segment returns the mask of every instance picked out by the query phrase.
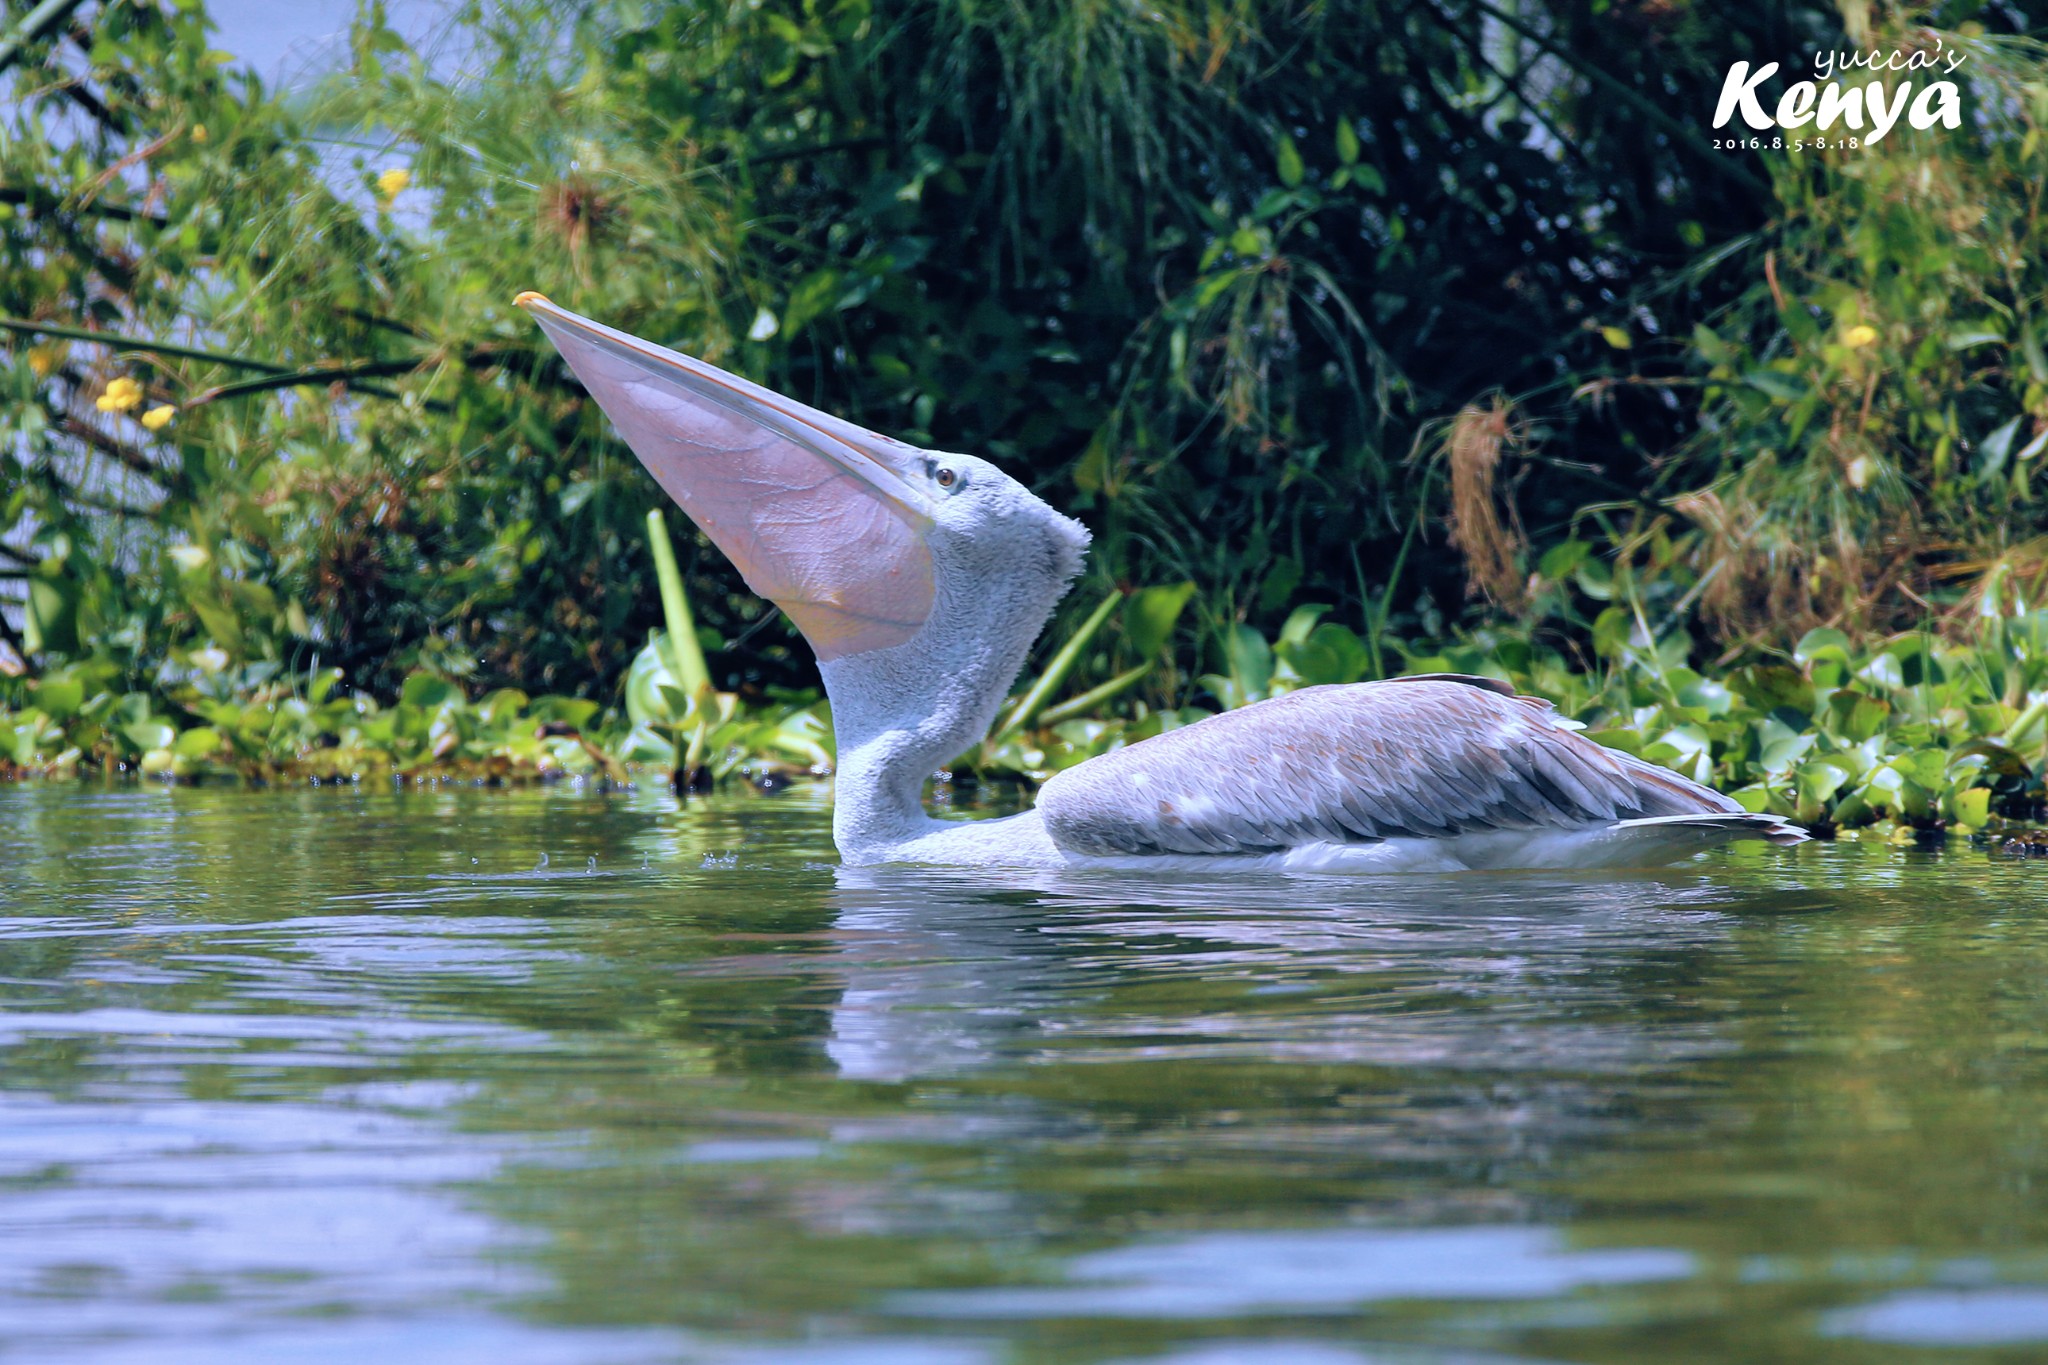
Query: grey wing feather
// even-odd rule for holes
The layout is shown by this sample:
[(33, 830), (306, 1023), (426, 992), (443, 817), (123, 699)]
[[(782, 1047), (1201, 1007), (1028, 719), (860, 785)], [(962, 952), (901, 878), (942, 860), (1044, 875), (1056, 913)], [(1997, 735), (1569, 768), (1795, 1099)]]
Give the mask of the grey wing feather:
[(1374, 683), (1313, 687), (1213, 717), (1107, 754), (1056, 775), (1042, 787), (1037, 803), (1055, 845), (1085, 855), (1273, 852), (1314, 842), (1370, 842), (1397, 837), (1447, 837), (1478, 831), (1602, 826), (1633, 819), (1741, 812), (1735, 801), (1674, 773), (1582, 737), (1539, 699), (1519, 696), (1494, 679), (1433, 675)]

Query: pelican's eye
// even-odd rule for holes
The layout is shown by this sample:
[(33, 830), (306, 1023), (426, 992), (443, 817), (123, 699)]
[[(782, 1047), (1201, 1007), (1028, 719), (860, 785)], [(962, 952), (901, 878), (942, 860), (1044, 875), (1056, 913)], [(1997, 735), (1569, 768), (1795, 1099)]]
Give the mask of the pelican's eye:
[(954, 488), (960, 483), (961, 479), (959, 472), (951, 467), (940, 466), (934, 471), (933, 478), (940, 488), (950, 490)]

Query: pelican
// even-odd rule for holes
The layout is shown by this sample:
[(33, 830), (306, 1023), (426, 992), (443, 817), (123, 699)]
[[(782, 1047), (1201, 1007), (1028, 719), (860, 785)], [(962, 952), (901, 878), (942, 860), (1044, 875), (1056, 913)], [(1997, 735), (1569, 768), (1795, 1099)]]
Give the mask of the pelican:
[(1163, 871), (1281, 870), (1386, 872), (1656, 866), (1735, 839), (1797, 844), (1806, 832), (1662, 768), (1588, 740), (1544, 702), (1490, 678), (1442, 674), (1302, 689), (1131, 744), (1059, 773), (1041, 787), (1034, 809), (1002, 820), (941, 821), (923, 807), (927, 776), (982, 740), (1040, 631), (1080, 570), (1090, 535), (983, 458), (923, 450), (861, 428), (698, 360), (587, 319), (529, 290), (515, 301), (531, 315), (651, 474), (762, 596), (781, 607), (816, 652), (839, 744), (832, 827), (845, 863), (1123, 867)]

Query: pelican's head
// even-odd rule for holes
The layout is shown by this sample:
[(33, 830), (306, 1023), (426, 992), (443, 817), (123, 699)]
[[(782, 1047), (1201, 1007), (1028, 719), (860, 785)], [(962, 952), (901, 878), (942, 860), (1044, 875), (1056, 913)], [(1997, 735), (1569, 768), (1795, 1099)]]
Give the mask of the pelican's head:
[(737, 566), (752, 588), (787, 612), (823, 663), (903, 646), (930, 626), (967, 631), (1025, 628), (1026, 647), (1080, 567), (1088, 533), (984, 459), (925, 451), (843, 421), (700, 361), (593, 322), (529, 291), (516, 301), (532, 315), (656, 480)]

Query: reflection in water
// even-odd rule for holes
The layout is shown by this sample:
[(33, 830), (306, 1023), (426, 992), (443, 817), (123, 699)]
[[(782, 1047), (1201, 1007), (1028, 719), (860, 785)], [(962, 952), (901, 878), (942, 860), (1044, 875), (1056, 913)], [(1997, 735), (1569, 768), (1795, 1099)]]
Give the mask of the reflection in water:
[(1964, 1345), (2022, 1356), (2048, 1342), (2048, 1214), (2026, 1193), (2047, 1178), (2048, 906), (2032, 866), (1843, 846), (1751, 852), (1651, 876), (1217, 880), (838, 869), (816, 793), (684, 803), (652, 794), (154, 790), (34, 785), (0, 791), (0, 1361), (315, 1360), (970, 1365), (1137, 1361), (1219, 1365), (1862, 1358), (1857, 1352)]
[[(1538, 1068), (1563, 1060), (1577, 1070), (1630, 1067), (1717, 1046), (1707, 1023), (1665, 1024), (1631, 1013), (1610, 1023), (1560, 1020), (1551, 1008), (1538, 1028), (1514, 1028), (1518, 992), (1583, 994), (1590, 1008), (1626, 989), (1626, 982), (1581, 970), (1608, 953), (1696, 956), (1726, 944), (1730, 906), (1821, 913), (1832, 903), (1825, 893), (1744, 894), (1689, 878), (1649, 876), (1603, 881), (1558, 875), (1393, 878), (1269, 877), (1223, 882), (1096, 873), (1036, 874), (991, 892), (981, 877), (940, 869), (840, 868), (835, 879), (845, 981), (827, 1052), (847, 1076), (891, 1081), (1019, 1060), (1056, 1045), (1067, 1060), (1085, 1060), (1102, 991), (1131, 993), (1130, 974), (1166, 981), (1200, 971), (1200, 983), (1250, 996), (1222, 1020), (1113, 1013), (1109, 1037), (1119, 1042), (1140, 1027), (1153, 1033), (1147, 1057), (1284, 1057), (1305, 1061)], [(1315, 1009), (1288, 1008), (1287, 996), (1314, 996)], [(1270, 1011), (1256, 1008), (1257, 995), (1274, 997)]]
[(1066, 1269), (1077, 1286), (928, 1291), (899, 1295), (893, 1305), (901, 1312), (938, 1317), (998, 1318), (1071, 1317), (1230, 1318), (1260, 1314), (1344, 1313), (1368, 1302), (1399, 1299), (1524, 1299), (1557, 1296), (1587, 1285), (1622, 1284), (1683, 1278), (1693, 1271), (1693, 1258), (1682, 1252), (1637, 1249), (1568, 1251), (1555, 1230), (1523, 1226), (1413, 1230), (1361, 1228), (1289, 1232), (1214, 1233), (1087, 1254), (1074, 1259)]
[(1963, 1291), (1906, 1291), (1874, 1303), (1833, 1312), (1823, 1319), (1823, 1332), (1833, 1336), (1858, 1337), (1880, 1342), (1920, 1346), (1992, 1346), (2048, 1342), (2048, 1290), (1982, 1289)]

